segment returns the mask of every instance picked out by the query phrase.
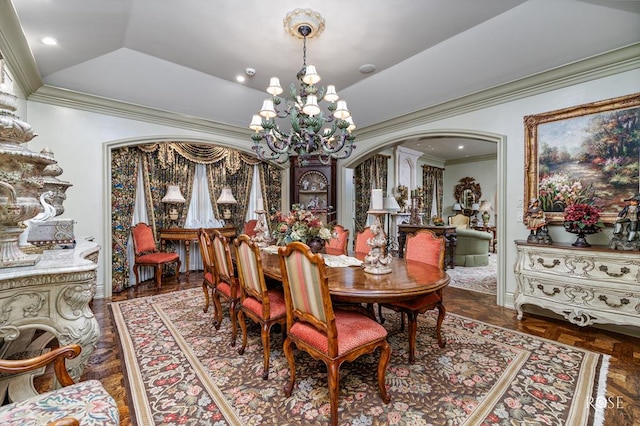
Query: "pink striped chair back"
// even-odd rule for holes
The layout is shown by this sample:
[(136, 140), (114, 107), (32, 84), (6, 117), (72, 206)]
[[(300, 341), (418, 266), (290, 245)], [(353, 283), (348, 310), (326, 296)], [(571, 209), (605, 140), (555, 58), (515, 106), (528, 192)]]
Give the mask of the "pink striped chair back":
[(198, 232), (199, 247), (202, 260), (204, 273), (205, 275), (210, 274), (211, 281), (213, 282), (213, 278), (215, 274), (215, 270), (213, 258), (213, 251), (211, 239), (208, 234), (204, 228), (200, 228)]
[(259, 249), (250, 239), (248, 235), (244, 234), (238, 237), (234, 243), (236, 250), (236, 258), (238, 274), (241, 288), (251, 296), (261, 299), (265, 295), (267, 290), (262, 271), (260, 254)]
[(444, 270), (445, 241), (443, 236), (438, 237), (433, 231), (426, 229), (420, 229), (414, 234), (410, 234), (407, 238), (405, 252), (404, 256), (406, 260), (416, 261), (439, 267)]
[(234, 276), (231, 260), (229, 245), (227, 239), (218, 231), (213, 231), (213, 238), (212, 242), (214, 258), (214, 263), (218, 274), (221, 279), (230, 279)]
[(323, 257), (319, 254), (313, 254), (305, 243), (295, 242), (289, 244), (285, 247), (279, 249), (280, 263), (283, 276), (283, 283), (287, 308), (287, 317), (288, 329), (292, 326), (294, 321), (303, 321), (311, 323), (317, 328), (328, 334), (328, 338), (336, 338), (337, 334), (335, 326), (335, 319), (331, 302)]

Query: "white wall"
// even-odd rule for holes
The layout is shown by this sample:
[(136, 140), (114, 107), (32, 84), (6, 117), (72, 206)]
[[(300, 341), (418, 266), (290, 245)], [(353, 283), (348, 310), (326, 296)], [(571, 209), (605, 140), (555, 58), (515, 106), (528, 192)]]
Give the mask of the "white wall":
[[(103, 144), (113, 141), (127, 139), (147, 139), (194, 138), (246, 149), (250, 146), (248, 140), (238, 140), (132, 120), (29, 101), (25, 110), (18, 111), (21, 118), (31, 124), (39, 136), (28, 145), (31, 150), (38, 151), (47, 145), (55, 154), (55, 158), (64, 171), (60, 178), (75, 185), (68, 190), (64, 216), (77, 220), (76, 235), (94, 235), (104, 251), (110, 249), (110, 241), (103, 241), (103, 230), (109, 226), (110, 219), (103, 217), (108, 208), (103, 201)], [(506, 145), (499, 148), (498, 180), (501, 196), (499, 202), (504, 205), (503, 223), (499, 222), (499, 266), (504, 277), (504, 287), (508, 296), (514, 291), (516, 284), (511, 265), (515, 262), (514, 240), (527, 238), (527, 229), (516, 218), (522, 207), (517, 207), (524, 194), (524, 116), (629, 94), (640, 91), (640, 70), (634, 70), (491, 107), (449, 118), (412, 125), (406, 132), (412, 134), (427, 134), (449, 129), (488, 133), (503, 136)], [(359, 140), (360, 151), (381, 150), (397, 139), (400, 134), (392, 129), (387, 133), (381, 132), (370, 138)], [(551, 236), (556, 241), (572, 241), (575, 236), (566, 233), (558, 227), (551, 227)], [(338, 218), (352, 217), (351, 204), (341, 195), (342, 204)], [(101, 254), (98, 285), (100, 295), (104, 285), (105, 269), (105, 256)], [(588, 236), (591, 243), (607, 243), (608, 235), (600, 234)], [(345, 188), (345, 174), (342, 170), (339, 174), (339, 188)], [(508, 297), (504, 305), (513, 306)], [(502, 167), (506, 175), (499, 175)]]

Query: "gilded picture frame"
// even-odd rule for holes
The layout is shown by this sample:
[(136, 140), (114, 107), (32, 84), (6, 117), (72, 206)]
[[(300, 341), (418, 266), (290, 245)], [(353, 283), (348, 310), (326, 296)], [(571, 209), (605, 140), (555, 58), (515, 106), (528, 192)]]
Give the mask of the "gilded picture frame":
[(624, 200), (639, 192), (640, 134), (640, 92), (620, 97), (524, 117), (525, 135), (525, 212), (531, 199), (539, 199), (549, 224), (561, 224), (563, 220), (563, 211), (567, 204), (573, 202), (592, 204), (601, 208), (603, 212), (601, 218), (606, 225), (615, 222), (618, 213), (625, 204)]

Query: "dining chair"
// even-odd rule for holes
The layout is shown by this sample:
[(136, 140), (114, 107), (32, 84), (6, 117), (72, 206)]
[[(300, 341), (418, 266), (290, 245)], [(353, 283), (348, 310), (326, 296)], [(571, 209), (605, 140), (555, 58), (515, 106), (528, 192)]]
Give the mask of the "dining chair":
[(163, 267), (168, 264), (176, 263), (175, 277), (177, 278), (179, 274), (181, 263), (178, 253), (166, 253), (159, 250), (154, 237), (152, 228), (146, 223), (141, 222), (132, 227), (131, 231), (134, 248), (134, 264), (133, 268), (137, 286), (139, 283), (139, 268), (143, 266), (149, 266), (154, 267), (155, 282), (158, 290), (161, 288)]
[(257, 224), (257, 219), (252, 219), (244, 223), (243, 228), (243, 233), (251, 237), (255, 236), (256, 234), (255, 228)]
[[(439, 312), (436, 327), (436, 335), (439, 346), (444, 347), (446, 343), (441, 334), (441, 327), (446, 312), (443, 303), (442, 288), (434, 292), (418, 298), (400, 302), (380, 304), (386, 308), (401, 313), (401, 329), (404, 330), (404, 314), (407, 315), (409, 326), (408, 334), (409, 340), (409, 363), (415, 363), (417, 320), (418, 315), (437, 308)], [(405, 259), (407, 263), (418, 262), (439, 267), (444, 271), (445, 240), (443, 236), (438, 237), (433, 231), (426, 229), (420, 229), (414, 234), (410, 234), (407, 238), (405, 252)]]
[(215, 290), (216, 283), (217, 283), (215, 266), (213, 259), (214, 258), (212, 241), (207, 231), (203, 228), (199, 228), (198, 233), (198, 239), (200, 252), (203, 264), (203, 278), (202, 287), (205, 299), (205, 304), (203, 308), (203, 312), (207, 313), (210, 303), (209, 291), (213, 294)]
[[(371, 247), (367, 243), (369, 240), (374, 238), (375, 236), (369, 227), (365, 227), (362, 231), (356, 234), (356, 238), (354, 244), (354, 251), (358, 253), (369, 253)], [(383, 230), (383, 235), (387, 236), (386, 235)]]
[(282, 347), (290, 367), (290, 381), (284, 392), (287, 397), (291, 396), (295, 381), (295, 363), (292, 345), (308, 353), (315, 359), (322, 360), (327, 366), (331, 425), (338, 425), (339, 367), (345, 361), (352, 361), (364, 354), (371, 353), (380, 347), (381, 351), (377, 369), (378, 388), (382, 402), (387, 403), (391, 400), (385, 388), (385, 374), (390, 358), (391, 350), (387, 340), (387, 330), (373, 319), (359, 311), (334, 309), (330, 296), (324, 261), (321, 254), (313, 254), (306, 244), (295, 242), (279, 249), (287, 316), (286, 338)]
[(334, 236), (327, 242), (326, 246), (331, 249), (331, 254), (347, 254), (348, 250), (349, 231), (340, 225), (334, 225), (333, 230)]
[(270, 332), (274, 324), (280, 324), (284, 333), (286, 322), (286, 310), (283, 290), (279, 288), (267, 288), (263, 272), (260, 251), (259, 247), (252, 241), (248, 235), (244, 234), (237, 237), (233, 243), (235, 249), (240, 295), (240, 300), (238, 312), (238, 320), (242, 333), (242, 346), (237, 350), (240, 355), (244, 353), (247, 343), (247, 327), (245, 321), (245, 315), (261, 326), (261, 337), (263, 348), (263, 369), (262, 378), (268, 380), (270, 352)]
[(212, 296), (214, 304), (214, 325), (217, 331), (219, 329), (222, 321), (222, 310), (220, 298), (225, 299), (229, 304), (230, 319), (232, 326), (232, 334), (231, 347), (235, 346), (237, 331), (236, 307), (238, 300), (238, 284), (234, 272), (229, 242), (225, 236), (218, 230), (212, 230), (212, 236), (213, 258), (216, 282)]

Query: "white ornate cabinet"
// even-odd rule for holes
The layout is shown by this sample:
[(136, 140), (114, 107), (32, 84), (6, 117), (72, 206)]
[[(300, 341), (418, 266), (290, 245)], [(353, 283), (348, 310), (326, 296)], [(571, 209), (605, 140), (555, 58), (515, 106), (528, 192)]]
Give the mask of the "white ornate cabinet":
[(538, 245), (516, 240), (517, 258), (514, 268), (517, 284), (517, 288), (514, 300), (519, 320), (523, 315), (522, 305), (532, 304), (552, 311), (563, 316), (572, 323), (582, 326), (599, 323), (640, 326), (640, 253), (631, 251), (616, 251), (603, 246), (593, 246), (589, 248), (576, 248), (568, 244)]
[[(88, 305), (95, 295), (97, 274), (97, 262), (100, 246), (94, 242), (79, 238), (76, 247), (72, 249), (45, 250), (36, 266), (31, 266), (0, 269), (0, 338), (2, 357), (9, 357), (17, 352), (42, 350), (54, 335), (61, 345), (74, 343), (83, 347), (79, 357), (67, 361), (67, 368), (74, 380), (78, 381), (92, 352), (96, 346), (100, 333), (98, 323)], [(25, 377), (19, 385), (4, 383), (5, 379), (0, 377), (0, 394), (4, 393), (7, 386), (14, 387), (12, 400), (21, 399), (18, 395), (28, 391), (30, 384), (30, 377)]]

